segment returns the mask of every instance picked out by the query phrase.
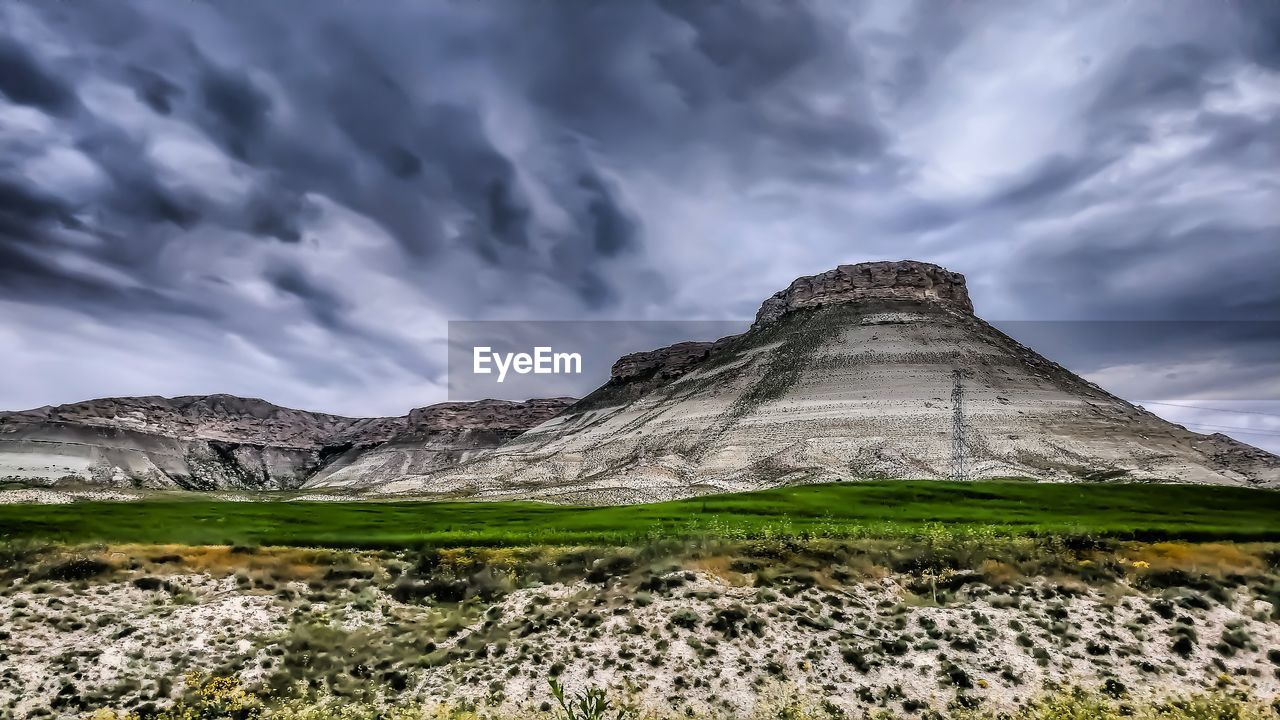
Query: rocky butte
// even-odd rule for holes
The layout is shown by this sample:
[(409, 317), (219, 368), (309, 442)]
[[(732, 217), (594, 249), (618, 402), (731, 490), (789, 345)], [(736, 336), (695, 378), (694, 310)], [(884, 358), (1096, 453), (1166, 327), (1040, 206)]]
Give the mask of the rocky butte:
[(622, 358), (606, 384), (554, 418), (484, 455), (426, 474), (388, 475), (372, 485), (384, 492), (466, 495), (482, 498), (539, 498), (563, 502), (602, 503), (640, 502), (790, 484), (882, 478), (1026, 478), (1061, 481), (1127, 480), (1255, 485), (1280, 485), (1280, 459), (1225, 437), (1195, 434), (1118, 398), (1013, 340), (976, 316), (962, 275), (928, 263), (906, 261), (851, 264), (798, 280), (764, 301), (749, 331), (711, 343), (686, 343)]

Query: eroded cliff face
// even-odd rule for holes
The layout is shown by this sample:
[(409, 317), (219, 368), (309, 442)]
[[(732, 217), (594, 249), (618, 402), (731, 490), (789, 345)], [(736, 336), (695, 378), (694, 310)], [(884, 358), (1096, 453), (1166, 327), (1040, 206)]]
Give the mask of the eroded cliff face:
[(489, 448), (539, 423), (570, 404), (571, 399), (534, 400), (523, 403), (496, 401), (444, 404), (416, 409), (401, 417), (352, 418), (280, 407), (262, 400), (225, 395), (206, 396), (109, 398), (0, 414), (0, 480), (35, 485), (94, 485), (155, 488), (280, 490), (297, 488), (337, 461), (347, 462), (386, 443), (430, 443), (442, 433), (463, 429), (481, 431), (453, 441), (449, 447)]
[(791, 311), (803, 308), (856, 302), (873, 299), (914, 300), (940, 303), (967, 313), (973, 312), (964, 276), (932, 264), (914, 261), (895, 261), (844, 265), (817, 275), (798, 278), (787, 289), (780, 291), (764, 301), (756, 316), (755, 326), (759, 327), (774, 321)]
[(575, 406), (578, 412), (589, 408), (615, 405), (631, 401), (684, 375), (706, 359), (718, 345), (718, 342), (684, 342), (649, 351), (626, 354), (613, 364), (609, 381), (585, 397)]
[(611, 369), (611, 381), (626, 382), (655, 377), (662, 379), (674, 379), (708, 356), (715, 344), (711, 342), (683, 342), (655, 350), (632, 353), (624, 356), (614, 363)]

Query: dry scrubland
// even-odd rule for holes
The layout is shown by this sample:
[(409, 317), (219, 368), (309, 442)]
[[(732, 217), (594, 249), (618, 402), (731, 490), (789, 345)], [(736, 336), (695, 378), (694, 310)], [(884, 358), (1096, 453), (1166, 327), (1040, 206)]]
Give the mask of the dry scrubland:
[(129, 715), (191, 718), (564, 717), (549, 680), (563, 684), (572, 717), (830, 718), (863, 716), (1081, 718), (1272, 718), (1280, 682), (1280, 545), (1267, 543), (1144, 543), (1082, 538), (1011, 538), (973, 529), (958, 532), (936, 525), (908, 538), (656, 542), (634, 547), (550, 547), (353, 551), (263, 547), (119, 545), (65, 547), (9, 542), (0, 561), (0, 717), (115, 717)]

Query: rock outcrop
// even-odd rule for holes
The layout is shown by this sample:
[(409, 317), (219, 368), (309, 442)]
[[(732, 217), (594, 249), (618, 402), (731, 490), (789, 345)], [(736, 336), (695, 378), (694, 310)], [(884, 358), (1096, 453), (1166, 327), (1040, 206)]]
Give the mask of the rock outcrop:
[(263, 400), (225, 395), (109, 398), (0, 414), (0, 480), (31, 485), (94, 485), (202, 490), (229, 489), (276, 490), (297, 488), (337, 462), (351, 463), (355, 457), (389, 443), (422, 442), (426, 445), (442, 431), (453, 429), (482, 430), (450, 445), (451, 451), (470, 441), (473, 450), (496, 445), (545, 420), (573, 402), (567, 398), (513, 402), (448, 403), (417, 409), (402, 417), (351, 418), (279, 407)]
[(757, 313), (755, 323), (757, 327), (774, 321), (792, 310), (871, 299), (916, 300), (944, 303), (967, 313), (973, 312), (964, 276), (932, 264), (914, 261), (872, 262), (853, 265), (844, 265), (820, 274), (797, 279), (787, 288), (766, 299)]
[(614, 363), (611, 369), (610, 380), (622, 383), (645, 379), (673, 380), (707, 357), (716, 344), (711, 342), (696, 342), (692, 341), (679, 343), (655, 350), (632, 353), (624, 356)]
[(601, 407), (620, 404), (639, 398), (648, 392), (674, 380), (688, 372), (708, 357), (718, 344), (711, 342), (683, 342), (654, 350), (632, 353), (624, 356), (613, 364), (609, 381), (582, 399), (576, 407), (580, 410), (591, 407)]

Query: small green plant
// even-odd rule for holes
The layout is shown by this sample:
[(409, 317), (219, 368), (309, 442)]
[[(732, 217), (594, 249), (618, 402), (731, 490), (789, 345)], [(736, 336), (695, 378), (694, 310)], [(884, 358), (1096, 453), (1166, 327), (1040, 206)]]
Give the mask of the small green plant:
[(604, 690), (595, 686), (566, 698), (563, 686), (554, 678), (550, 678), (548, 682), (552, 694), (560, 709), (556, 714), (557, 720), (625, 720), (634, 714), (623, 708), (615, 708)]

